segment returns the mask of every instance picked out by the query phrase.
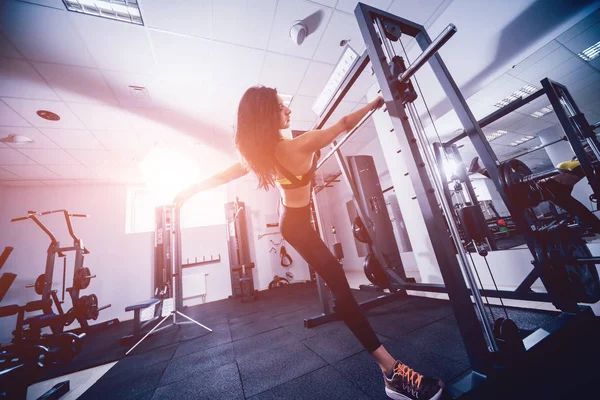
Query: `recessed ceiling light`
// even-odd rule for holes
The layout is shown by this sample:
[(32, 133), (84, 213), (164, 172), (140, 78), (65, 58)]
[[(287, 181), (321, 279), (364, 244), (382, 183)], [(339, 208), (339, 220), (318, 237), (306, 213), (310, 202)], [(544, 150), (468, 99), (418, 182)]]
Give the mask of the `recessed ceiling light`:
[(138, 3), (138, 0), (63, 0), (63, 2), (69, 11), (77, 12), (131, 23), (140, 25), (144, 25)]
[(549, 106), (547, 106), (531, 114), (532, 117), (538, 118), (553, 112), (553, 108)]
[(312, 109), (317, 115), (321, 115), (330, 101), (333, 100), (333, 96), (339, 86), (347, 74), (359, 57), (358, 53), (352, 49), (348, 44), (344, 50), (341, 57), (337, 63), (323, 90), (322, 90), (312, 107)]
[(0, 142), (17, 145), (30, 144), (35, 142), (33, 139), (23, 135), (11, 134), (6, 137), (0, 139)]
[(46, 120), (52, 121), (56, 121), (60, 120), (60, 116), (53, 112), (46, 110), (39, 110), (35, 113), (37, 113), (37, 115)]
[(585, 61), (591, 61), (598, 57), (600, 54), (600, 41), (598, 42), (579, 53), (577, 55)]
[(521, 88), (502, 100), (494, 104), (495, 107), (501, 108), (516, 100), (520, 98), (524, 98), (538, 91), (536, 87), (530, 85), (526, 85)]
[(499, 130), (495, 132), (487, 135), (486, 134), (486, 139), (490, 142), (508, 133), (507, 131), (503, 130)]

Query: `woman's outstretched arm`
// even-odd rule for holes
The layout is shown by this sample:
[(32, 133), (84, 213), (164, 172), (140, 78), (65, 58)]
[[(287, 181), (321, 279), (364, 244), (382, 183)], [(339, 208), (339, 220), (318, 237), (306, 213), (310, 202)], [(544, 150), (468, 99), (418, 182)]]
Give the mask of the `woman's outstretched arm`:
[(229, 168), (206, 179), (205, 180), (192, 185), (181, 192), (177, 195), (173, 204), (181, 206), (186, 201), (194, 195), (199, 192), (215, 188), (246, 175), (249, 172), (238, 162)]

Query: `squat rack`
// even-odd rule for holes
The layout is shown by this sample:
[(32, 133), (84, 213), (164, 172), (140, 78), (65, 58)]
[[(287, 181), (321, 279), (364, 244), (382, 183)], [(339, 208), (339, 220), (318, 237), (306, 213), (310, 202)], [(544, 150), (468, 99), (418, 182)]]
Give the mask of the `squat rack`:
[[(498, 346), (484, 308), (481, 296), (541, 301), (551, 301), (548, 294), (522, 290), (515, 291), (479, 290), (460, 239), (454, 218), (445, 219), (444, 214), (450, 217), (450, 206), (442, 194), (443, 184), (435, 165), (435, 160), (422, 129), (415, 125), (415, 131), (408, 120), (417, 114), (412, 107), (410, 78), (427, 60), (464, 128), (463, 136), (471, 139), (478, 154), (487, 154), (484, 164), (494, 182), (498, 182), (498, 160), (481, 130), (482, 124), (475, 119), (465, 100), (437, 51), (457, 30), (452, 24), (433, 42), (422, 26), (378, 9), (359, 3), (354, 11), (367, 49), (353, 65), (313, 129), (322, 128), (358, 77), (370, 62), (379, 85), (392, 125), (390, 132), (377, 132), (386, 161), (397, 159), (399, 153), (403, 153), (407, 172), (390, 167), (389, 172), (394, 187), (402, 187), (402, 176), (409, 176), (416, 195), (415, 199), (421, 209), (434, 254), (445, 284), (408, 283), (388, 268), (384, 268), (392, 283), (393, 294), (379, 297), (370, 303), (360, 305), (364, 309), (378, 305), (406, 290), (448, 293), (470, 363), (472, 371), (453, 386), (454, 391), (464, 393), (476, 387), (495, 371), (495, 355), (498, 351)], [(386, 54), (383, 48), (389, 46), (387, 38), (398, 37), (403, 34), (413, 37), (423, 52), (408, 69)], [(353, 129), (338, 142), (332, 143), (332, 150), (319, 162), (319, 166), (334, 155), (342, 173), (340, 178), (352, 192), (358, 216), (365, 221), (365, 208), (357, 199), (357, 190), (348, 171), (347, 163), (339, 149), (358, 129)], [(564, 314), (525, 339), (522, 343), (528, 352), (590, 308), (580, 307), (581, 313)], [(324, 303), (325, 314), (305, 320), (305, 327), (315, 326), (335, 319)], [(488, 124), (526, 103), (521, 100), (512, 103), (486, 118)], [(520, 226), (528, 226), (523, 214), (515, 213), (515, 222)], [(450, 241), (443, 233), (449, 228), (459, 255)], [(386, 262), (375, 247), (374, 252), (381, 265), (385, 266)], [(510, 204), (503, 190), (498, 190), (506, 203)], [(369, 236), (373, 237), (372, 228), (365, 223)], [(530, 101), (544, 94), (539, 92), (531, 96)], [(590, 146), (594, 145), (595, 136), (589, 139)], [(579, 112), (575, 105), (575, 115)], [(457, 139), (446, 144), (451, 145)]]

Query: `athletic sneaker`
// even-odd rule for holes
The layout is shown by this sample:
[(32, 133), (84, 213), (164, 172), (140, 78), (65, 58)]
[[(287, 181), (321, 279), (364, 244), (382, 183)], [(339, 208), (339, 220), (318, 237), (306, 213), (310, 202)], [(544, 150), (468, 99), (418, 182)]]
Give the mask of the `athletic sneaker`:
[(384, 375), (386, 395), (390, 398), (400, 400), (436, 400), (441, 398), (443, 390), (443, 383), (436, 378), (425, 377), (399, 361), (396, 361), (391, 379)]

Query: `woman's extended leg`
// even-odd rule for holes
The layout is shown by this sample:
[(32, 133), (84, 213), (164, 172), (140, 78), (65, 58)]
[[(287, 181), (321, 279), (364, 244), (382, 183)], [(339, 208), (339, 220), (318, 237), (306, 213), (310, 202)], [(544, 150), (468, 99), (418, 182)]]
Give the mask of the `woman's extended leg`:
[(353, 296), (341, 265), (312, 227), (310, 223), (310, 207), (300, 208), (294, 208), (282, 207), (283, 211), (280, 220), (280, 228), (282, 235), (287, 242), (298, 251), (301, 255), (321, 277), (329, 287), (334, 297), (336, 309), (345, 323), (375, 360), (384, 374), (385, 388), (388, 397), (396, 399), (410, 399), (435, 400), (440, 398), (442, 394), (443, 383), (435, 378), (426, 378), (392, 357), (381, 343)]

